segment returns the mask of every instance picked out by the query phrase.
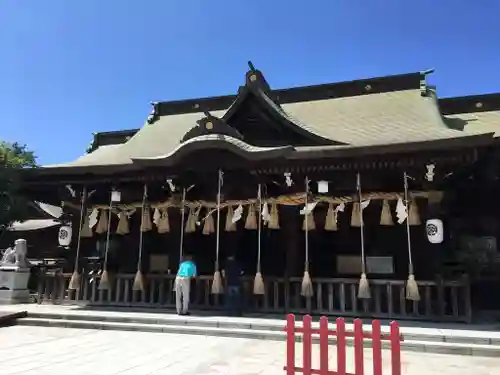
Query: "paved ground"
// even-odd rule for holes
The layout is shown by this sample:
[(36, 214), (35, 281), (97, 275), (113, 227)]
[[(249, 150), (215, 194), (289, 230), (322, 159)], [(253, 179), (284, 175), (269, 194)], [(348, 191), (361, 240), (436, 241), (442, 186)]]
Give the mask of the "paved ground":
[[(281, 342), (229, 338), (130, 332), (84, 330), (57, 328), (15, 326), (0, 329), (0, 374), (5, 375), (17, 374), (22, 375), (112, 375), (158, 375), (162, 374), (175, 375), (269, 375), (284, 374), (282, 368), (285, 355), (285, 344)], [(500, 358), (465, 357), (416, 353), (403, 353), (403, 375), (491, 375), (500, 373)], [(384, 368), (384, 374), (390, 374), (389, 370)], [(367, 375), (371, 373), (368, 367)]]

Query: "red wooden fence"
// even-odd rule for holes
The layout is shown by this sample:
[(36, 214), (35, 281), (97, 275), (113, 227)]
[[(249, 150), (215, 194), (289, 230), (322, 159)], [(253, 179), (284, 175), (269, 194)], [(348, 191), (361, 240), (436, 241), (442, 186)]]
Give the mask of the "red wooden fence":
[[(362, 321), (358, 319), (354, 320), (354, 329), (350, 331), (346, 330), (345, 320), (341, 318), (336, 318), (336, 329), (328, 329), (328, 318), (324, 316), (320, 318), (319, 330), (312, 328), (312, 317), (308, 315), (304, 316), (302, 327), (296, 326), (295, 315), (289, 314), (287, 318), (286, 332), (287, 354), (285, 370), (287, 375), (295, 375), (299, 373), (306, 375), (364, 375), (364, 340), (371, 340), (373, 355), (373, 375), (382, 375), (382, 341), (390, 341), (391, 365), (391, 375), (401, 375), (401, 349), (400, 344), (402, 340), (397, 322), (390, 322), (390, 334), (382, 334), (381, 329), (381, 324), (379, 320), (372, 320), (372, 329), (369, 333), (363, 331)], [(354, 350), (354, 374), (346, 372), (346, 338), (353, 338)], [(337, 370), (329, 370), (329, 338), (332, 336), (336, 337)], [(319, 369), (312, 368), (312, 347), (313, 335), (319, 335), (320, 365)], [(295, 365), (295, 349), (297, 333), (302, 334), (303, 357), (302, 368)]]

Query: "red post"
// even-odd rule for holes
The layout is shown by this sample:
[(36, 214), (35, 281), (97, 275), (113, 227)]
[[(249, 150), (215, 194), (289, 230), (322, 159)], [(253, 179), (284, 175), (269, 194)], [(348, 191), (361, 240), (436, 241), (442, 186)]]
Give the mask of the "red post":
[(345, 322), (343, 318), (337, 318), (336, 321), (337, 348), (337, 375), (346, 375), (346, 341)]
[(363, 330), (362, 321), (359, 319), (354, 319), (354, 349), (355, 371), (355, 375), (364, 375), (364, 358), (363, 335)]
[(373, 363), (373, 375), (382, 375), (382, 355), (381, 332), (381, 324), (379, 320), (372, 320), (372, 341)]
[(286, 337), (286, 343), (287, 347), (286, 350), (287, 354), (286, 355), (287, 357), (285, 369), (286, 371), (286, 375), (295, 375), (295, 327), (295, 317), (292, 313), (287, 316)]
[(329, 340), (328, 318), (323, 315), (320, 319), (320, 375), (328, 375), (329, 371), (329, 362), (328, 358), (329, 344), (328, 338)]
[(394, 321), (390, 323), (390, 332), (391, 354), (391, 364), (392, 370), (391, 368), (392, 375), (401, 375), (401, 352), (400, 333), (399, 326), (397, 322)]
[(312, 317), (309, 315), (305, 315), (303, 319), (303, 335), (302, 339), (303, 349), (303, 369), (302, 373), (305, 375), (312, 375)]

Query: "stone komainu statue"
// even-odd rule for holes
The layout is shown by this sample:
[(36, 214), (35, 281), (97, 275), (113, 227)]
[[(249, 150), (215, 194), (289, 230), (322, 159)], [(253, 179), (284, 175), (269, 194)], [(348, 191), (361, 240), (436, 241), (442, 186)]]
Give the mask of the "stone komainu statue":
[(0, 266), (14, 265), (16, 260), (15, 252), (15, 248), (13, 248), (9, 247), (3, 251), (2, 258), (0, 262)]
[(5, 250), (0, 263), (0, 266), (12, 266), (25, 267), (29, 267), (29, 263), (28, 263), (26, 258), (27, 252), (27, 245), (26, 240), (22, 239), (15, 240), (15, 248), (8, 248)]

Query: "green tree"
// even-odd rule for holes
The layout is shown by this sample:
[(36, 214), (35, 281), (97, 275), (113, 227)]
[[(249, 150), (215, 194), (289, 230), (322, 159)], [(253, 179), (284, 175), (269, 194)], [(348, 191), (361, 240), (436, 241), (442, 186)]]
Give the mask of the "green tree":
[(29, 168), (36, 167), (36, 157), (33, 152), (28, 150), (27, 146), (17, 143), (11, 143), (0, 141), (0, 228), (8, 225), (14, 221), (25, 219), (26, 217), (28, 202), (21, 193), (21, 183), (19, 171), (24, 168)]

